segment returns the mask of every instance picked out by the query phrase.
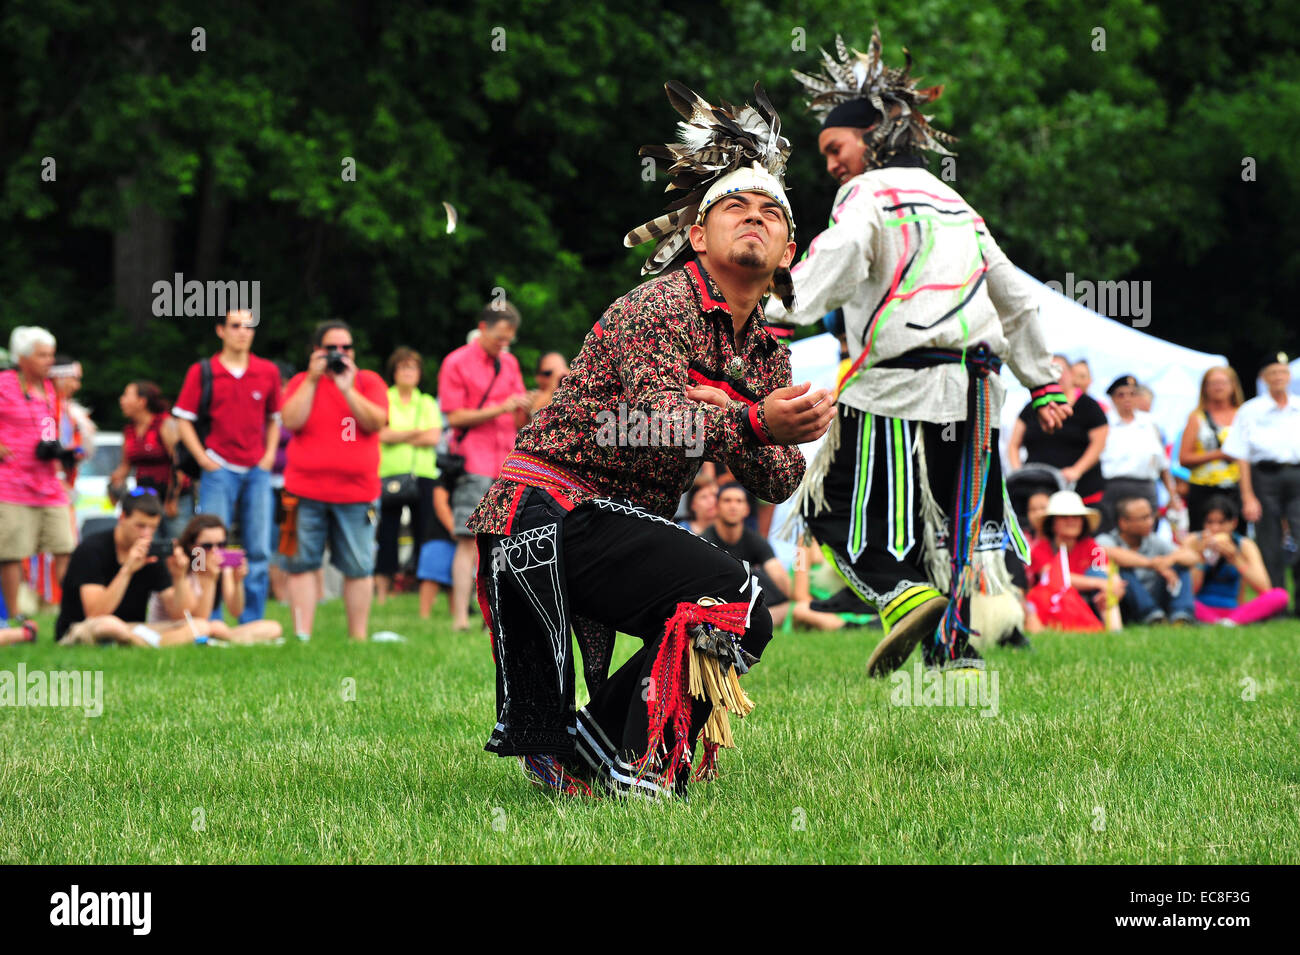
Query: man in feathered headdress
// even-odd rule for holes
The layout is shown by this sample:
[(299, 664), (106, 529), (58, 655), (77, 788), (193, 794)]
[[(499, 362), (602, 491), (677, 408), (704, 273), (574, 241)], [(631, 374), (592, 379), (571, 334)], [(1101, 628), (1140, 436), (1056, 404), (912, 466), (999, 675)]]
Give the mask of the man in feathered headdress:
[(1002, 483), (996, 425), (1004, 391), (997, 375), (1003, 360), (1028, 384), (1044, 430), (1054, 430), (1069, 413), (1039, 327), (1033, 293), (997, 245), (982, 219), (957, 192), (926, 170), (923, 152), (951, 155), (944, 145), (955, 139), (932, 128), (921, 109), (939, 96), (942, 87), (917, 88), (909, 70), (884, 67), (878, 28), (866, 54), (848, 50), (837, 36), (837, 57), (823, 53), (826, 71), (815, 77), (794, 71), (811, 95), (809, 108), (823, 120), (818, 143), (829, 173), (839, 184), (829, 227), (814, 239), (804, 260), (791, 269), (798, 307), (769, 304), (768, 319), (808, 325), (834, 309), (843, 309), (852, 365), (838, 392), (839, 413), (798, 494), (797, 510), (849, 586), (881, 615), (885, 634), (868, 661), (868, 673), (881, 676), (900, 666), (921, 641), (928, 665), (960, 669), (983, 666), (970, 642), (970, 597), (1009, 587), (1003, 552), (1008, 539), (1023, 561), (1028, 554)]
[[(497, 674), (497, 722), (486, 749), (519, 759), (533, 782), (569, 794), (590, 793), (594, 784), (620, 793), (653, 796), (684, 790), (687, 778), (712, 775), (717, 746), (731, 743), (728, 712), (744, 715), (752, 706), (737, 680), (759, 658), (773, 631), (758, 583), (748, 567), (668, 520), (705, 457), (726, 463), (745, 486), (766, 500), (785, 500), (797, 487), (805, 466), (796, 445), (822, 435), (835, 415), (829, 393), (791, 384), (788, 355), (767, 330), (759, 301), (788, 266), (794, 256), (794, 221), (780, 180), (790, 143), (779, 136), (779, 120), (757, 86), (758, 109), (712, 106), (684, 87), (669, 83), (669, 99), (682, 115), (682, 142), (642, 150), (670, 162), (669, 212), (628, 233), (626, 245), (661, 240), (643, 272), (673, 269), (615, 301), (591, 330), (552, 402), (521, 431), (499, 477), (468, 522), (479, 538), (479, 599), (490, 623)], [(591, 701), (575, 713), (570, 626), (578, 630)], [(615, 629), (643, 639), (646, 645), (615, 673), (606, 675)]]

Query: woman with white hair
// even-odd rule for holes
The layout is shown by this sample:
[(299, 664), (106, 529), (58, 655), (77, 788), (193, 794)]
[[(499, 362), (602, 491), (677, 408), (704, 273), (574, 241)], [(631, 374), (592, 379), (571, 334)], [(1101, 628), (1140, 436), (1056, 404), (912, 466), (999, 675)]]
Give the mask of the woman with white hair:
[(0, 372), (0, 588), (10, 615), (16, 611), (21, 575), (21, 561), (35, 553), (53, 553), (55, 580), (61, 581), (75, 543), (68, 515), (68, 495), (58, 475), (69, 455), (58, 442), (58, 401), (49, 374), (55, 358), (55, 338), (46, 329), (19, 325), (10, 335), (10, 355), (18, 368)]

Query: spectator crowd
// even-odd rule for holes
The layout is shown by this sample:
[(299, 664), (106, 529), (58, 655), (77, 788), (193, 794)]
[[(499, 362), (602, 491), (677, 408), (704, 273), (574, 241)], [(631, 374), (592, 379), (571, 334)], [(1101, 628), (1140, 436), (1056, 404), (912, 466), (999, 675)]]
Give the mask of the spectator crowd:
[[(118, 512), (112, 526), (80, 536), (73, 501), (78, 468), (94, 447), (96, 424), (75, 398), (82, 370), (43, 328), (20, 326), (10, 334), (9, 369), (0, 371), (0, 588), (10, 625), (0, 629), (0, 645), (36, 639), (36, 624), (19, 611), (22, 580), (60, 601), (54, 638), (65, 644), (112, 642), (156, 648), (212, 640), (251, 644), (285, 639), (280, 624), (265, 619), (268, 599), (281, 598), (290, 606), (292, 638), (311, 640), (326, 558), (339, 574), (349, 637), (367, 640), (372, 602), (418, 588), (421, 618), (434, 614), (443, 593), (453, 631), (470, 629), (477, 554), (466, 520), (494, 481), (519, 429), (551, 401), (570, 373), (564, 354), (548, 351), (531, 370), (532, 391), (511, 348), (522, 319), (513, 305), (497, 300), (483, 308), (467, 343), (442, 358), (434, 391), (425, 380), (425, 358), (410, 346), (395, 349), (381, 374), (358, 367), (351, 328), (343, 321), (323, 322), (303, 346), (301, 372), (255, 353), (256, 319), (236, 309), (216, 321), (217, 351), (187, 368), (174, 403), (149, 379), (126, 382), (120, 397), (123, 457), (107, 481)], [(1095, 398), (1088, 362), (1053, 357), (1073, 412), (1059, 432), (1044, 433), (1029, 405), (1016, 420), (1005, 449), (1008, 490), (1029, 545), (1029, 566), (1013, 567), (1023, 629), (1113, 630), (1127, 623), (1244, 625), (1284, 613), (1291, 599), (1284, 587), (1300, 533), (1300, 398), (1291, 393), (1287, 355), (1273, 353), (1260, 366), (1264, 390), (1248, 402), (1235, 370), (1224, 365), (1207, 370), (1182, 433), (1168, 442), (1151, 416), (1152, 389), (1124, 374)], [(680, 526), (751, 564), (777, 624), (831, 630), (875, 624), (871, 609), (840, 587), (814, 543), (798, 548), (793, 568), (782, 565), (768, 541), (773, 505), (754, 499), (720, 464), (706, 461), (676, 516)]]

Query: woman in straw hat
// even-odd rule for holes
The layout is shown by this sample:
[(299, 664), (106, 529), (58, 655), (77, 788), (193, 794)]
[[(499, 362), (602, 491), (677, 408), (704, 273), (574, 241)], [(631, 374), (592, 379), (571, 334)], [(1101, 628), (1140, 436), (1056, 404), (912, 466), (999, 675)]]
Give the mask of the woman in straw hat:
[(1025, 628), (1033, 633), (1047, 627), (1065, 630), (1101, 630), (1103, 621), (1113, 629), (1118, 629), (1118, 601), (1124, 590), (1124, 580), (1110, 577), (1106, 552), (1093, 538), (1100, 523), (1100, 512), (1086, 505), (1075, 491), (1058, 491), (1051, 496), (1046, 509), (1035, 526), (1037, 538), (1030, 551), (1029, 578), (1038, 582), (1027, 594), (1029, 610)]

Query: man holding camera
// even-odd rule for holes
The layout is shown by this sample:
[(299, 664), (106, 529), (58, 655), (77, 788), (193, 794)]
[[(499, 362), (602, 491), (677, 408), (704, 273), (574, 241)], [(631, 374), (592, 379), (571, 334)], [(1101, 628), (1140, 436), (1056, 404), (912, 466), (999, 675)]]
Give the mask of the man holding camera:
[[(73, 551), (64, 582), (61, 611), (56, 624), (56, 638), (62, 646), (112, 641), (126, 645), (158, 647), (187, 643), (211, 633), (210, 620), (181, 619), (194, 611), (196, 600), (185, 579), (189, 569), (189, 558), (172, 540), (153, 540), (162, 517), (162, 506), (154, 489), (135, 488), (122, 499), (120, 519), (113, 529), (90, 535)], [(166, 624), (144, 625), (150, 596), (157, 591), (169, 618), (178, 618)]]
[[(177, 419), (179, 436), (202, 469), (196, 511), (216, 515), (229, 528), (237, 514), (240, 536), (250, 569), (245, 583), (246, 601), (240, 624), (263, 619), (269, 582), (269, 559), (274, 498), (269, 481), (279, 443), (281, 380), (275, 363), (251, 354), (256, 319), (249, 310), (230, 310), (216, 327), (223, 349), (209, 360), (209, 408), (202, 408), (204, 370), (201, 362), (191, 365), (171, 414)], [(201, 439), (195, 424), (209, 426), (207, 436)]]
[(282, 536), (281, 551), (286, 554), (295, 631), (300, 640), (310, 640), (317, 598), (315, 571), (321, 567), (327, 538), (333, 564), (345, 577), (343, 595), (350, 638), (365, 641), (372, 595), (376, 502), (380, 495), (379, 471), (380, 431), (388, 421), (387, 387), (378, 373), (356, 369), (351, 329), (343, 321), (328, 321), (316, 327), (308, 370), (293, 377), (286, 387), (282, 412), (284, 426), (295, 434), (288, 446), (284, 501), (293, 514), (287, 526), (294, 530)]
[(457, 545), (453, 561), (452, 630), (468, 630), (468, 606), (478, 560), (476, 540), (465, 524), (499, 474), (502, 463), (513, 447), (518, 429), (532, 419), (533, 403), (524, 386), (518, 361), (508, 350), (522, 320), (517, 308), (503, 300), (493, 300), (481, 310), (476, 338), (445, 356), (439, 375), (438, 399), (449, 432), (448, 450), (464, 459), (460, 473), (447, 474)]
[(0, 372), (0, 585), (9, 614), (16, 616), (21, 575), (21, 562), (35, 553), (53, 553), (56, 580), (62, 580), (74, 543), (67, 493), (59, 477), (61, 468), (71, 469), (71, 453), (57, 442), (58, 430), (55, 390), (48, 376), (55, 359), (55, 338), (44, 328), (18, 326), (10, 335), (10, 355), (17, 363), (17, 369)]

